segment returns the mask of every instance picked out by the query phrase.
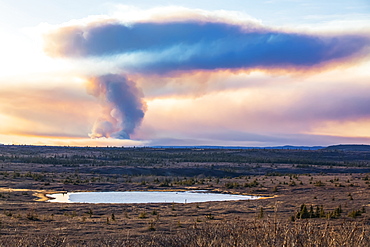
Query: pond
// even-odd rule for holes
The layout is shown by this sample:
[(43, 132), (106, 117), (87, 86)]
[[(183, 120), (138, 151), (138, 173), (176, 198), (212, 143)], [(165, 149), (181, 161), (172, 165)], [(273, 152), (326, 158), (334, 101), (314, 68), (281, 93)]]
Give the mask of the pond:
[(240, 195), (229, 194), (209, 193), (202, 191), (179, 191), (175, 192), (161, 191), (127, 191), (125, 192), (78, 192), (66, 193), (50, 194), (46, 196), (54, 199), (47, 200), (50, 202), (75, 203), (173, 203), (193, 203), (197, 202), (220, 201), (252, 200), (260, 198), (256, 196)]

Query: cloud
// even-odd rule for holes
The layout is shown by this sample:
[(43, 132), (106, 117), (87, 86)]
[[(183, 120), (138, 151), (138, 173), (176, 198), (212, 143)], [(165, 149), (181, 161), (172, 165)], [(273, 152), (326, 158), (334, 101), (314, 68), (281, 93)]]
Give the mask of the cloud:
[(46, 51), (52, 56), (60, 57), (81, 58), (105, 57), (121, 55), (138, 56), (134, 64), (121, 64), (123, 69), (142, 73), (154, 73), (158, 74), (166, 72), (196, 70), (272, 68), (302, 69), (313, 68), (324, 64), (357, 58), (367, 55), (370, 39), (364, 35), (346, 34), (340, 34), (333, 36), (326, 35), (286, 32), (256, 25), (254, 23), (236, 24), (211, 20), (192, 20), (158, 22), (152, 21), (124, 24), (117, 21), (101, 21), (88, 24), (63, 27), (49, 33), (46, 37)]
[(0, 122), (0, 134), (15, 134), (62, 137), (81, 137), (87, 134), (91, 126), (90, 122), (93, 122), (96, 114), (95, 112), (99, 109), (99, 105), (95, 103), (91, 96), (86, 95), (86, 91), (75, 88), (68, 88), (64, 85), (61, 87), (50, 87), (46, 86), (36, 88), (30, 85), (7, 86), (0, 90)]
[(112, 74), (108, 74), (93, 78), (90, 80), (88, 88), (89, 93), (98, 98), (103, 106), (103, 114), (94, 124), (90, 137), (94, 138), (107, 137), (111, 137), (121, 139), (129, 139), (134, 130), (141, 122), (145, 112), (146, 106), (142, 98), (143, 96), (142, 92), (136, 87), (135, 83), (129, 80), (124, 76)]
[[(209, 133), (207, 137), (203, 136), (201, 138), (197, 136), (190, 136), (184, 137), (180, 136), (177, 138), (154, 138), (146, 145), (155, 146), (193, 146), (197, 145), (214, 146), (238, 146), (261, 147), (273, 146), (290, 145), (300, 146), (301, 145), (314, 146), (319, 145), (326, 146), (335, 144), (348, 143), (358, 144), (359, 143), (369, 143), (370, 139), (369, 137), (359, 137), (318, 134), (300, 134), (296, 133), (290, 134), (270, 134), (262, 136), (244, 132), (232, 132), (222, 131), (218, 136), (217, 133)], [(216, 134), (216, 136), (212, 135)]]
[[(198, 97), (168, 97), (151, 99), (147, 101), (149, 108), (141, 127), (136, 137), (153, 139), (167, 138), (203, 140), (202, 144), (218, 142), (222, 145), (222, 141), (231, 145), (241, 145), (250, 142), (270, 143), (274, 141), (288, 144), (293, 142), (288, 136), (301, 134), (322, 134), (340, 137), (346, 136), (369, 137), (368, 125), (370, 121), (370, 111), (368, 107), (369, 99), (367, 93), (370, 89), (367, 78), (353, 80), (349, 76), (353, 70), (345, 71), (337, 69), (337, 77), (333, 77), (332, 72), (319, 76), (315, 80), (311, 77), (303, 81), (299, 78), (275, 78), (265, 78), (270, 81), (269, 86), (239, 88), (235, 90), (214, 91)], [(306, 139), (301, 138), (302, 143), (306, 143)], [(314, 136), (309, 142), (314, 143)], [(323, 141), (317, 136), (317, 141)], [(298, 137), (293, 143), (298, 143)], [(283, 136), (287, 136), (285, 141)]]

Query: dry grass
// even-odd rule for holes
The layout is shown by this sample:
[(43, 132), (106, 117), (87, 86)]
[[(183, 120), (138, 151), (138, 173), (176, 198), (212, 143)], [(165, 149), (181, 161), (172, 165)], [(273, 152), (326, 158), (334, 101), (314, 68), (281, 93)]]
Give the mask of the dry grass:
[(196, 247), (251, 246), (259, 246), (263, 247), (276, 246), (313, 246), (317, 247), (352, 246), (360, 247), (370, 246), (370, 229), (369, 225), (352, 222), (344, 222), (339, 225), (330, 225), (329, 221), (324, 224), (311, 221), (301, 221), (289, 223), (283, 223), (272, 220), (256, 220), (252, 222), (240, 220), (234, 220), (215, 223), (210, 222), (201, 226), (197, 226), (194, 224), (191, 228), (170, 233), (158, 232), (143, 236), (130, 237), (128, 232), (124, 232), (117, 234), (95, 236), (93, 240), (86, 239), (81, 241), (71, 239), (67, 236), (62, 236), (57, 234), (12, 236), (2, 236), (0, 243), (0, 247), (23, 246), (63, 246), (67, 247), (78, 246), (130, 246), (134, 247), (145, 246), (157, 247), (161, 246)]

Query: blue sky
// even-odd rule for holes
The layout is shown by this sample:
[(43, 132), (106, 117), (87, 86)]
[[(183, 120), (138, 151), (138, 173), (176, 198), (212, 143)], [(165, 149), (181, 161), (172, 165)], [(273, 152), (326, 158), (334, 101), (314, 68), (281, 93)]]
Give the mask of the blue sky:
[(311, 23), (317, 23), (344, 18), (369, 18), (370, 12), (370, 3), (366, 0), (359, 0), (349, 1), (345, 0), (331, 1), (307, 0), (272, 0), (268, 1), (252, 0), (232, 0), (224, 1), (220, 0), (210, 1), (189, 0), (183, 1), (176, 0), (170, 1), (161, 1), (157, 0), (151, 1), (146, 0), (138, 1), (122, 0), (112, 1), (90, 0), (56, 0), (52, 1), (42, 0), (35, 0), (31, 1), (23, 0), (14, 1), (10, 0), (4, 0), (0, 2), (1, 15), (0, 20), (3, 26), (11, 28), (20, 28), (28, 26), (35, 26), (41, 23), (46, 22), (52, 24), (59, 24), (74, 19), (79, 19), (91, 15), (109, 14), (115, 12), (117, 5), (126, 5), (146, 9), (155, 7), (172, 6), (181, 6), (189, 8), (196, 8), (208, 10), (221, 10), (238, 11), (244, 13), (260, 20), (267, 25), (293, 25)]

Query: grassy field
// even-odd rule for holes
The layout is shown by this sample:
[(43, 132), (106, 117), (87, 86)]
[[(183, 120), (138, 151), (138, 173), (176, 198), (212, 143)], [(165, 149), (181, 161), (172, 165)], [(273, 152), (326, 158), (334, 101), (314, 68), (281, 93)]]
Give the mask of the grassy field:
[[(216, 246), (370, 246), (370, 212), (369, 203), (370, 181), (370, 151), (325, 149), (321, 150), (273, 150), (253, 149), (249, 150), (203, 149), (105, 148), (44, 147), (24, 146), (0, 146), (0, 246)], [(184, 190), (203, 189), (218, 193), (261, 195), (264, 199), (244, 201), (193, 203), (133, 204), (69, 204), (45, 202), (45, 194), (55, 192), (92, 191), (165, 190)]]

